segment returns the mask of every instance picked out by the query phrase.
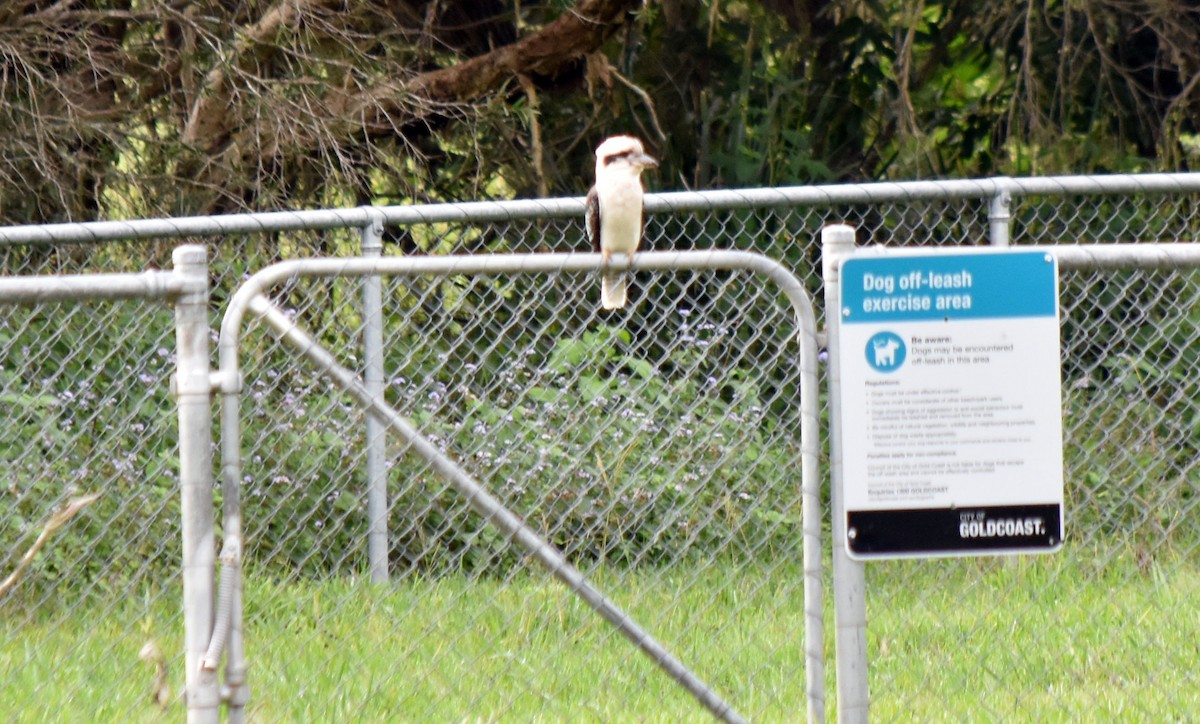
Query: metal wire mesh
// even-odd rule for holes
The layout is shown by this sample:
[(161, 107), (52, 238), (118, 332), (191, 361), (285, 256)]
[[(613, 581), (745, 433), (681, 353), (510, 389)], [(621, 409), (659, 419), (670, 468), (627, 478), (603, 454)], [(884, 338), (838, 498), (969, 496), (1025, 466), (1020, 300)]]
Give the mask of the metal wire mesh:
[[(175, 455), (176, 424), (167, 381), (174, 366), (172, 319), (168, 307), (122, 303), (99, 305), (46, 304), (29, 307), (5, 307), (0, 318), (0, 408), (5, 421), (0, 430), (3, 489), (0, 493), (0, 579), (14, 574), (22, 558), (48, 530), (54, 515), (79, 497), (100, 496), (57, 531), (0, 602), (0, 701), (20, 717), (55, 718), (66, 693), (83, 709), (114, 711), (103, 686), (126, 679), (142, 681), (136, 704), (151, 691), (138, 656), (141, 646), (152, 640), (168, 651), (179, 635), (179, 589), (171, 583), (180, 570), (178, 464)], [(112, 332), (138, 326), (153, 333), (121, 337)]]
[[(597, 311), (595, 278), (569, 274), (530, 280), (481, 277), (385, 282), (387, 397), (522, 515), (753, 719), (792, 720), (803, 699), (794, 369), (791, 320), (778, 297), (740, 273), (638, 274), (628, 310), (609, 316)], [(1053, 558), (873, 563), (868, 570), (872, 712), (988, 720), (1017, 716), (1173, 718), (1197, 710), (1195, 595), (1197, 453), (1200, 422), (1195, 381), (1200, 278), (1180, 272), (1070, 271), (1062, 279), (1068, 544)], [(253, 716), (270, 719), (528, 717), (699, 717), (693, 705), (559, 587), (491, 530), (424, 467), (389, 449), (389, 585), (367, 587), (362, 415), (266, 336), (254, 334), (245, 365), (247, 604)], [(153, 713), (153, 669), (137, 656), (151, 638), (166, 654), (172, 705), (181, 685), (173, 420), (165, 376), (171, 366), (170, 311), (144, 304), (7, 307), (0, 328), (4, 468), (0, 518), (0, 575), (7, 575), (52, 512), (81, 491), (102, 490), (102, 497), (58, 533), (0, 607), (0, 709), (27, 719), (104, 715), (143, 718)], [(900, 245), (985, 244), (989, 236), (989, 197), (950, 193), (897, 200), (895, 191), (866, 186), (854, 202), (774, 203), (656, 213), (648, 219), (647, 240), (656, 249), (733, 248), (758, 250), (791, 266), (820, 300), (818, 232), (828, 222), (855, 223), (861, 243)], [(1014, 244), (1194, 240), (1200, 235), (1197, 193), (1072, 194), (1014, 194), (1010, 237)], [(584, 250), (579, 221), (557, 214), (474, 221), (467, 212), (458, 220), (388, 227), (387, 254)], [(358, 230), (269, 232), (212, 239), (214, 321), (244, 274), (282, 257), (357, 253)], [(171, 241), (124, 241), (98, 245), (8, 246), (2, 254), (5, 274), (53, 274), (166, 267)], [(297, 281), (274, 294), (348, 365), (361, 367), (361, 289), (357, 281)]]

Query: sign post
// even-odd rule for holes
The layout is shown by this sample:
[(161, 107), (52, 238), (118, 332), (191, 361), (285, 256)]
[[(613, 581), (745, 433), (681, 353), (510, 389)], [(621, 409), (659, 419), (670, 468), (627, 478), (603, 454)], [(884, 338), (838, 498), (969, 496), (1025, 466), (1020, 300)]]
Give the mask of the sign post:
[(1045, 552), (1061, 548), (1063, 531), (1063, 473), (1057, 265), (1053, 257), (1042, 252), (981, 250), (932, 253), (889, 250), (886, 256), (860, 255), (842, 263), (839, 352), (843, 481), (846, 546), (851, 557), (861, 559)]

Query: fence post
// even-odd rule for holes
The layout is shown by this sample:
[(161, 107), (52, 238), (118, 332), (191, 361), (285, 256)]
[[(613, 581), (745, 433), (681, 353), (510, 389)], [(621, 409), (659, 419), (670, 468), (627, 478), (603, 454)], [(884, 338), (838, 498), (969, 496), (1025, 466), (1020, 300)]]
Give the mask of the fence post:
[[(386, 427), (373, 415), (367, 413), (365, 422), (367, 503), (368, 517), (368, 561), (371, 582), (375, 584), (387, 583), (388, 577), (388, 562), (386, 440)], [(382, 397), (384, 390), (382, 284), (380, 276), (369, 276), (362, 279), (363, 301), (364, 386), (372, 396)], [(382, 253), (383, 214), (371, 209), (371, 222), (362, 228), (360, 245), (362, 257), (381, 257)]]
[(989, 242), (990, 246), (1005, 247), (1010, 244), (1011, 193), (1009, 189), (1009, 179), (1005, 177), (996, 179), (998, 191), (990, 200), (988, 217), (989, 223)]
[(173, 252), (174, 273), (194, 283), (175, 300), (177, 364), (174, 386), (178, 415), (182, 533), (183, 595), (186, 670), (185, 674), (187, 721), (192, 724), (216, 723), (219, 719), (220, 694), (217, 672), (201, 668), (201, 662), (209, 643), (213, 625), (215, 558), (213, 495), (210, 345), (208, 317), (208, 269), (206, 249), (199, 245), (184, 245)]
[(841, 399), (839, 363), (840, 297), (840, 267), (843, 258), (853, 255), (855, 247), (855, 227), (835, 223), (822, 228), (822, 256), (828, 353), (827, 375), (829, 400), (830, 462), (832, 522), (832, 565), (834, 598), (836, 671), (838, 721), (851, 724), (868, 721), (868, 696), (865, 585), (864, 564), (851, 560), (847, 553), (842, 481), (844, 443), (840, 435)]

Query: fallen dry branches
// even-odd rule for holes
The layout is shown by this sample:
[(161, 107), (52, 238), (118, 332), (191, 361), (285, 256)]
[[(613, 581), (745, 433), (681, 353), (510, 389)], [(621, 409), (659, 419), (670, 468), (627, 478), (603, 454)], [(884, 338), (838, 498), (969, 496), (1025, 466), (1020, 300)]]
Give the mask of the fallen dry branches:
[(82, 510), (100, 497), (102, 493), (94, 493), (74, 498), (48, 518), (41, 532), (36, 540), (26, 552), (18, 563), (16, 568), (0, 585), (0, 597), (4, 596), (15, 586), (38, 553), (50, 539), (56, 531), (68, 523)]

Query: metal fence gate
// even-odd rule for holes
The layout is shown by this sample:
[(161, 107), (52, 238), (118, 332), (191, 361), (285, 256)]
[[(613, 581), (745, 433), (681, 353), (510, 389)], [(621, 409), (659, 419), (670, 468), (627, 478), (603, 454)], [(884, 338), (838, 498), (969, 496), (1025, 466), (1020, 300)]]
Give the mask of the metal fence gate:
[[(674, 455), (700, 456), (711, 470), (752, 470), (751, 480), (793, 484), (797, 467), (773, 434), (727, 446), (722, 436), (781, 411), (790, 382), (753, 369), (779, 342), (735, 339), (727, 329), (760, 319), (772, 335), (789, 329), (777, 311), (745, 313), (724, 306), (749, 291), (735, 273), (674, 280), (638, 273), (639, 295), (625, 318), (601, 320), (590, 303), (569, 304), (591, 280), (566, 275), (531, 283), (455, 278), (380, 281), (383, 326), (376, 337), (360, 300), (372, 292), (357, 280), (296, 279), (274, 294), (285, 310), (393, 401), (412, 401), (413, 417), (446, 446), (464, 441), (465, 465), (496, 471), (505, 489), (573, 519), (581, 556), (625, 555), (596, 569), (599, 587), (644, 601), (632, 614), (653, 629), (664, 604), (632, 569), (669, 583), (693, 575), (691, 589), (716, 591), (684, 628), (709, 633), (708, 645), (674, 650), (726, 692), (737, 689), (737, 667), (706, 652), (737, 651), (754, 664), (756, 700), (734, 700), (749, 718), (793, 719), (804, 679), (792, 635), (801, 628), (802, 571), (794, 516), (772, 514), (752, 527), (726, 525), (730, 563), (694, 569), (680, 550), (704, 538), (690, 522), (704, 520), (688, 491), (617, 499), (613, 521), (683, 522), (673, 538), (588, 538), (589, 520), (570, 491), (530, 490), (523, 469), (560, 476), (578, 489), (620, 479), (675, 476)], [(1188, 715), (1195, 702), (1195, 600), (1196, 320), (1200, 288), (1192, 271), (1125, 271), (1106, 268), (1063, 275), (1064, 415), (1067, 441), (1068, 551), (1051, 558), (886, 564), (866, 570), (873, 713), (990, 720), (1015, 716)], [(471, 516), (425, 467), (408, 463), (397, 446), (371, 447), (381, 436), (351, 402), (322, 393), (324, 384), (268, 339), (244, 360), (246, 633), (254, 694), (247, 713), (269, 719), (569, 715), (581, 679), (555, 667), (556, 657), (583, 649), (608, 672), (622, 667), (574, 604), (480, 524), (447, 528)], [(163, 422), (170, 343), (160, 307), (102, 306), (60, 315), (56, 328), (10, 314), (3, 329), (5, 412), (30, 434), (7, 447), (0, 517), (0, 576), (12, 571), (42, 522), (72, 495), (63, 479), (93, 482), (113, 491), (75, 517), (0, 603), (0, 711), (149, 719), (154, 668), (136, 660), (148, 639), (165, 651), (172, 695), (183, 685), (178, 604), (178, 524), (169, 485), (142, 486), (170, 467), (171, 426)], [(821, 299), (819, 230), (831, 221), (855, 224), (860, 242), (892, 245), (1177, 242), (1200, 237), (1200, 174), (1167, 174), (878, 184), (651, 195), (647, 234), (654, 249), (749, 249), (779, 260)], [(243, 277), (280, 259), (310, 256), (395, 255), (584, 250), (581, 198), (0, 228), (4, 274), (128, 272), (166, 263), (173, 239), (206, 239), (212, 261), (210, 327)], [(539, 424), (584, 445), (596, 435), (584, 417), (630, 399), (629, 388), (607, 389), (603, 372), (641, 380), (637, 358), (657, 351), (631, 330), (661, 330), (675, 351), (655, 361), (704, 372), (667, 397), (681, 412), (671, 444), (642, 463), (577, 460), (537, 437)], [(657, 673), (601, 676), (604, 686), (630, 695), (617, 701), (597, 699), (582, 714), (619, 719), (665, 701)], [(747, 606), (776, 614), (753, 641), (704, 617), (702, 612)], [(373, 468), (387, 471), (389, 542), (381, 559), (367, 491), (378, 486)], [(63, 473), (21, 477), (19, 465), (69, 449), (82, 457)], [(372, 378), (361, 343), (374, 336), (389, 367), (388, 379)], [(662, 425), (654, 416), (599, 415), (633, 441), (639, 424)], [(18, 380), (44, 380), (48, 393), (21, 398)], [(93, 407), (50, 404), (71, 388)], [(509, 340), (541, 365), (499, 352)], [(385, 655), (401, 630), (408, 658)], [(401, 479), (436, 507), (399, 495)], [(558, 368), (570, 385), (534, 384)], [(104, 550), (115, 540), (125, 562), (113, 565)], [(120, 523), (101, 531), (102, 502)], [(100, 684), (93, 674), (110, 667), (124, 675)], [(94, 533), (81, 541), (63, 535), (86, 524)], [(387, 577), (386, 595), (359, 582)], [(1101, 583), (1110, 596), (1069, 584)], [(66, 424), (68, 408), (91, 425)], [(489, 665), (504, 675), (476, 680)]]
[[(674, 694), (644, 695), (630, 682), (615, 688), (610, 680), (647, 674), (611, 640), (622, 633), (718, 717), (741, 718), (705, 681), (721, 678), (733, 704), (756, 718), (788, 716), (806, 710), (815, 719), (824, 718), (815, 318), (804, 286), (782, 267), (759, 255), (742, 252), (643, 253), (634, 263), (654, 295), (706, 294), (705, 307), (662, 316), (649, 298), (606, 320), (584, 300), (597, 278), (600, 255), (516, 255), (287, 261), (253, 276), (234, 296), (222, 326), (220, 376), (227, 385), (224, 412), (226, 520), (256, 524), (256, 515), (241, 515), (234, 489), (250, 487), (269, 499), (290, 494), (288, 486), (268, 485), (257, 465), (241, 463), (238, 442), (242, 387), (258, 377), (241, 371), (239, 345), (241, 319), (248, 311), (263, 318), (279, 338), (384, 423), (410, 453), (392, 480), (388, 550), (402, 564), (403, 577), (453, 574), (481, 584), (492, 603), (543, 588), (536, 563), (566, 585), (614, 627), (588, 644), (614, 658), (604, 667), (587, 657), (523, 658), (529, 692), (499, 692), (512, 662), (485, 667), (477, 650), (447, 650), (428, 664), (452, 670), (474, 668), (476, 680), (461, 682), (463, 704), (442, 700), (422, 713), (417, 681), (398, 678), (393, 693), (371, 704), (373, 715), (493, 716), (519, 712), (532, 691), (539, 699), (534, 713), (558, 717), (585, 711), (670, 712)], [(474, 307), (461, 330), (449, 331), (453, 309), (431, 309), (429, 319), (401, 313), (384, 336), (389, 380), (396, 380), (410, 359), (438, 356), (455, 360), (433, 373), (409, 373), (378, 395), (315, 340), (332, 336), (302, 329), (345, 314), (325, 307), (339, 295), (324, 285), (298, 290), (304, 279), (352, 280), (390, 274), (384, 301), (392, 310), (406, 306), (406, 297), (460, 279), (458, 291)], [(754, 598), (764, 585), (789, 594), (768, 637), (746, 625), (747, 614), (716, 603), (725, 596)], [(564, 696), (553, 689), (553, 673), (575, 667), (599, 688)], [(755, 692), (764, 660), (793, 683), (771, 698)], [(287, 406), (306, 406), (340, 396), (316, 383)], [(549, 622), (542, 633), (560, 648), (580, 631)], [(671, 631), (666, 649), (623, 610), (637, 611), (652, 631)], [(295, 310), (289, 316), (260, 295), (289, 280), (277, 297)], [(303, 375), (294, 354), (277, 360), (285, 379)], [(534, 281), (503, 310), (500, 300), (525, 276)], [(530, 330), (513, 327), (513, 319), (568, 320)], [(506, 656), (521, 645), (498, 632), (492, 646)], [(403, 660), (418, 655), (403, 638), (388, 649)], [(504, 616), (546, 616), (526, 601)], [(339, 534), (354, 538), (352, 513), (339, 520)], [(442, 612), (417, 610), (410, 616), (439, 620)], [(746, 580), (722, 581), (723, 570), (737, 570)], [(699, 677), (683, 664), (702, 661)], [(603, 595), (588, 580), (606, 580)], [(682, 664), (668, 649), (685, 651)], [(556, 314), (536, 314), (547, 303)]]

